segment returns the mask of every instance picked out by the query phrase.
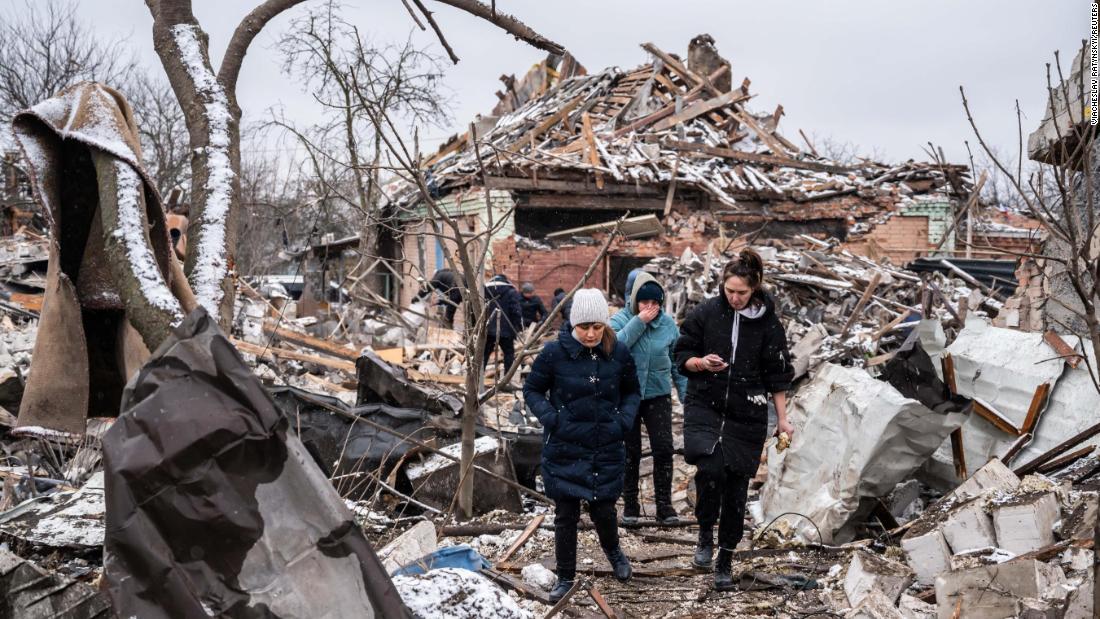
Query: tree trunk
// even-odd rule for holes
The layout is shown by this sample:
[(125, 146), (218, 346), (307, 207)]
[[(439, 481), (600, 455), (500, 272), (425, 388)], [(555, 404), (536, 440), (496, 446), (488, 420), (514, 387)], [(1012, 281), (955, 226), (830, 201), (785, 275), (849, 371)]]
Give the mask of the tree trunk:
[(218, 81), (209, 63), (208, 38), (192, 14), (189, 0), (147, 0), (154, 15), (154, 45), (187, 121), (191, 154), (192, 186), (188, 233), (189, 243), (185, 269), (198, 301), (227, 328), (231, 320), (235, 289), (231, 277), (236, 226), (234, 219), (239, 201), (239, 171), (240, 167), (239, 130), (240, 111), (234, 95)]
[(111, 156), (92, 149), (92, 155), (99, 186), (99, 209), (103, 231), (113, 231), (104, 235), (105, 249), (113, 276), (126, 307), (128, 319), (142, 337), (149, 350), (154, 350), (184, 318), (183, 309), (169, 288), (153, 255), (148, 234), (148, 222), (142, 178), (128, 164)]

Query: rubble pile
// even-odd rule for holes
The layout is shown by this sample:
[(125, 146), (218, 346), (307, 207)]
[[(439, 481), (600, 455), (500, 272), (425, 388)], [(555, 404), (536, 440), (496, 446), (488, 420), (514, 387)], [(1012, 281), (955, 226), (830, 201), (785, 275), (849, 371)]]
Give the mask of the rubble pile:
[[(775, 297), (795, 359), (797, 377), (827, 362), (859, 366), (875, 366), (886, 362), (925, 313), (943, 321), (952, 332), (961, 326), (960, 308), (965, 305), (974, 316), (996, 316), (1000, 303), (964, 281), (934, 272), (923, 278), (910, 271), (875, 262), (832, 244), (802, 235), (802, 249), (774, 240), (771, 245), (754, 247), (765, 260), (765, 277), (769, 292)], [(719, 293), (721, 273), (729, 258), (730, 252), (713, 249), (700, 256), (687, 248), (679, 258), (657, 257), (643, 267), (664, 282), (668, 295), (665, 309), (681, 321), (697, 303)], [(933, 296), (931, 303), (923, 303), (924, 291)]]

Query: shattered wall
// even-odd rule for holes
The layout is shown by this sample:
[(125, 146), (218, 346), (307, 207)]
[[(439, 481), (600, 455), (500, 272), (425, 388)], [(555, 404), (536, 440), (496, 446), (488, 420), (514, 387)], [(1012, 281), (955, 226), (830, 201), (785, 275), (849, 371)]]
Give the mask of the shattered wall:
[[(410, 304), (420, 288), (418, 278), (422, 277), (427, 282), (438, 269), (449, 268), (446, 257), (455, 251), (454, 234), (443, 222), (438, 222), (443, 236), (437, 234), (425, 205), (421, 204), (416, 212), (407, 218), (400, 244), (403, 260), (401, 266), (403, 279), (398, 301), (400, 306), (404, 307)], [(464, 236), (471, 237), (484, 231), (489, 225), (486, 212), (485, 190), (479, 189), (470, 191), (454, 193), (437, 201), (441, 209), (456, 218)], [(507, 213), (515, 204), (509, 191), (492, 190), (490, 194), (494, 227), (493, 240), (510, 238), (514, 236), (513, 218)], [(475, 261), (481, 252), (474, 242), (469, 248)]]

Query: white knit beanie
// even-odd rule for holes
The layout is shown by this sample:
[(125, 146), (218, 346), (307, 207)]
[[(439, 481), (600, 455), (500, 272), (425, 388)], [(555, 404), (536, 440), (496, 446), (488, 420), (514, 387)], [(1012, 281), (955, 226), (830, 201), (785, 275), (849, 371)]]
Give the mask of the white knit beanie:
[(609, 307), (602, 292), (595, 288), (579, 289), (574, 295), (569, 318), (570, 323), (574, 326), (589, 323), (599, 323), (606, 324), (609, 316)]

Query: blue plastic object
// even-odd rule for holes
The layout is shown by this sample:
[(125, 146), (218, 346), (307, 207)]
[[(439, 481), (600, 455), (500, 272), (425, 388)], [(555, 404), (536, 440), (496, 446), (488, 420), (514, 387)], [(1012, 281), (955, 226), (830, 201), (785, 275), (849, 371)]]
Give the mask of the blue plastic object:
[(392, 572), (391, 576), (405, 576), (422, 574), (430, 570), (447, 567), (464, 569), (477, 572), (484, 568), (492, 566), (478, 552), (468, 545), (458, 545), (440, 549)]

